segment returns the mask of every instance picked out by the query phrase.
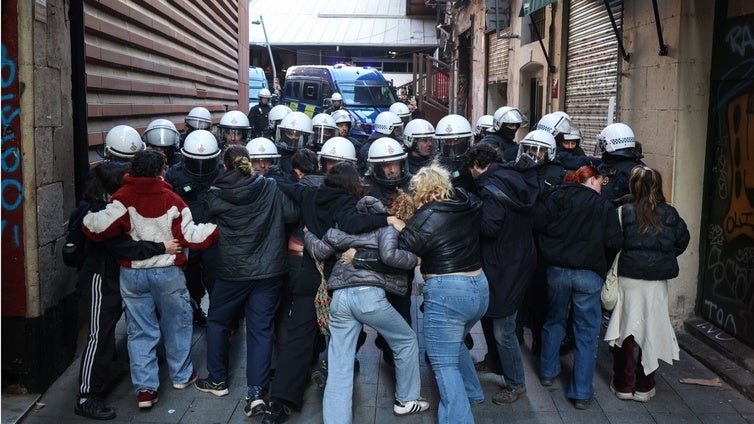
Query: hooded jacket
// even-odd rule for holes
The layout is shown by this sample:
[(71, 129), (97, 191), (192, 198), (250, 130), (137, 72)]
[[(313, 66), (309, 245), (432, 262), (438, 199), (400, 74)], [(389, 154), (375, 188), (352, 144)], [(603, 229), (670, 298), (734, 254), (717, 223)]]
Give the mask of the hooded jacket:
[(462, 189), (455, 189), (455, 198), (447, 200), (430, 202), (419, 208), (400, 233), (399, 240), (399, 248), (413, 252), (422, 259), (421, 270), (422, 274), (443, 274), (474, 271), (482, 267), (479, 240), (482, 202)]
[[(305, 186), (301, 184), (281, 184), (281, 188), (300, 206), (303, 223), (314, 236), (321, 239), (330, 228), (337, 228), (349, 234), (358, 234), (368, 232), (388, 225), (385, 216), (358, 214), (356, 207), (357, 199), (347, 194), (343, 188), (324, 185), (317, 187)], [(305, 296), (314, 296), (320, 284), (321, 279), (313, 258), (306, 250), (303, 259), (302, 272), (297, 274), (298, 281), (293, 282), (293, 294)], [(332, 257), (324, 261), (325, 269), (325, 277), (328, 277), (336, 260)]]
[[(328, 290), (332, 291), (343, 288), (358, 286), (377, 286), (387, 291), (403, 296), (408, 290), (406, 270), (413, 270), (417, 263), (417, 256), (410, 252), (398, 249), (398, 231), (389, 225), (371, 232), (355, 235), (351, 235), (334, 228), (329, 229), (322, 240), (318, 239), (310, 231), (305, 234), (305, 245), (314, 258), (318, 260), (325, 260), (338, 252), (342, 252), (352, 247), (359, 248), (376, 249), (383, 264), (393, 268), (392, 272), (378, 272), (358, 267), (355, 263), (346, 264), (336, 262), (328, 280)], [(359, 201), (357, 206), (360, 212), (376, 214), (383, 214), (387, 212), (383, 204), (373, 197), (367, 196)]]
[(532, 169), (518, 169), (505, 165), (493, 164), (474, 180), (483, 203), (481, 217), (481, 248), (484, 270), (489, 282), (490, 298), (489, 307), (486, 315), (493, 318), (501, 318), (509, 316), (518, 310), (535, 269), (537, 261), (537, 256), (532, 227), (533, 223), (531, 213), (539, 193), (539, 187), (536, 171)]
[(630, 203), (623, 206), (622, 213), (622, 222), (624, 241), (619, 261), (618, 274), (629, 278), (648, 280), (665, 280), (677, 277), (679, 273), (677, 257), (684, 252), (689, 243), (690, 237), (687, 227), (684, 221), (672, 206), (665, 204), (658, 205), (656, 212), (660, 215), (661, 228), (659, 232), (650, 231), (643, 233), (638, 226), (634, 204)]
[(246, 176), (235, 170), (230, 170), (216, 180), (207, 197), (209, 215), (218, 224), (219, 230), (218, 254), (216, 268), (218, 278), (229, 281), (242, 281), (257, 280), (280, 276), (287, 274), (287, 240), (285, 232), (285, 223), (296, 223), (299, 215), (296, 205), (278, 189), (277, 183), (272, 179), (256, 175)]
[(565, 268), (592, 271), (604, 278), (623, 242), (623, 238), (616, 209), (596, 191), (579, 183), (568, 182), (556, 188), (536, 205), (534, 211), (534, 223), (541, 254), (549, 265)]

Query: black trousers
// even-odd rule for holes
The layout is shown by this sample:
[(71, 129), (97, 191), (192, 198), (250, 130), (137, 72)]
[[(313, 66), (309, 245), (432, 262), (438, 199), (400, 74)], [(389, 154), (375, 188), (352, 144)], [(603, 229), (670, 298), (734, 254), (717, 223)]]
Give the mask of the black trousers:
[(100, 396), (112, 362), (115, 350), (115, 327), (122, 314), (122, 301), (118, 280), (105, 278), (99, 273), (88, 272), (84, 270), (80, 273), (78, 286), (79, 294), (79, 305), (82, 316), (87, 316), (88, 326), (87, 341), (81, 359), (79, 379), (79, 396), (83, 398), (95, 396)]
[(214, 245), (207, 249), (199, 251), (190, 251), (188, 260), (184, 269), (184, 275), (186, 279), (186, 285), (190, 296), (196, 305), (195, 308), (199, 308), (201, 304), (201, 300), (206, 292), (210, 296), (216, 277), (216, 263), (218, 251), (217, 245)]

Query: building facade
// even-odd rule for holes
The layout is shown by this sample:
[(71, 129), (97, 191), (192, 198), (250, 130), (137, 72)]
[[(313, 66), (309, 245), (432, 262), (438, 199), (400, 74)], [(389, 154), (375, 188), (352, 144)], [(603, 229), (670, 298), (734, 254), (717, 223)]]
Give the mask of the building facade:
[(80, 2), (61, 0), (35, 1), (3, 0), (2, 5), (2, 104), (3, 112), (2, 181), (2, 389), (12, 386), (22, 390), (42, 391), (71, 363), (78, 336), (75, 269), (65, 268), (60, 254), (65, 241), (68, 217), (92, 163), (101, 159), (93, 151), (101, 145), (108, 130), (119, 123), (132, 126), (141, 133), (154, 118), (168, 118), (180, 129), (186, 114), (193, 106), (206, 106), (217, 118), (228, 109), (245, 109), (248, 102), (248, 2), (225, 0), (210, 3), (185, 1), (116, 1)]

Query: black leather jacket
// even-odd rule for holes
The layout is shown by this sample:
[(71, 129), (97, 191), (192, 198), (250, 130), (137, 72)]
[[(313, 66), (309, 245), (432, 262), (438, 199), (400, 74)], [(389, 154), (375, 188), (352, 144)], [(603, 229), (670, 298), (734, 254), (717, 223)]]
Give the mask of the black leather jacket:
[(472, 271), (482, 268), (480, 245), (481, 201), (461, 189), (455, 189), (456, 193), (455, 199), (438, 202), (434, 201), (423, 205), (408, 222), (399, 237), (399, 248), (413, 252), (422, 259), (421, 270), (422, 274), (443, 274)]

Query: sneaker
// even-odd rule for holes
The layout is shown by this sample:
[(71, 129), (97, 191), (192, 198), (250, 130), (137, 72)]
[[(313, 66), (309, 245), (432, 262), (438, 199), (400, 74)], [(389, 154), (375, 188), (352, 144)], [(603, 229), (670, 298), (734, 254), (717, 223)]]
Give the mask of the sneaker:
[(190, 386), (195, 383), (198, 377), (198, 372), (194, 368), (190, 377), (189, 380), (183, 383), (173, 383), (173, 387), (180, 390), (184, 389)]
[(225, 381), (214, 381), (209, 378), (197, 380), (195, 384), (196, 389), (200, 391), (213, 394), (217, 396), (226, 396), (229, 392), (227, 384)]
[(82, 404), (78, 398), (74, 410), (74, 414), (87, 418), (101, 420), (110, 420), (115, 418), (116, 414), (114, 410), (106, 405), (103, 400), (96, 397), (91, 397), (86, 399)]
[(397, 400), (395, 401), (393, 409), (394, 415), (401, 416), (421, 413), (429, 409), (429, 403), (423, 399), (419, 398), (419, 399), (403, 402), (403, 403)]
[(588, 409), (591, 404), (593, 400), (593, 396), (592, 398), (586, 399), (574, 399), (574, 407), (579, 410), (584, 410)]
[(158, 392), (146, 389), (142, 390), (137, 393), (138, 407), (142, 409), (146, 408), (150, 408), (159, 401)]
[(327, 363), (326, 361), (321, 361), (321, 366), (313, 371), (312, 376), (312, 381), (316, 384), (318, 388), (323, 389), (325, 388), (327, 379), (328, 372)]
[(526, 393), (526, 386), (521, 386), (515, 389), (510, 387), (506, 386), (501, 391), (494, 395), (492, 399), (493, 403), (500, 405), (506, 404), (510, 404), (514, 402), (519, 399), (522, 395)]
[(657, 389), (653, 388), (652, 389), (646, 392), (635, 391), (633, 394), (633, 400), (640, 402), (648, 402), (652, 397), (656, 395), (656, 390)]
[(618, 399), (625, 400), (633, 400), (634, 398), (634, 394), (630, 392), (622, 392), (617, 390), (614, 385), (613, 381), (611, 381), (610, 385), (610, 389), (615, 395)]
[(244, 413), (247, 417), (263, 414), (265, 412), (266, 406), (265, 402), (263, 398), (263, 390), (259, 387), (253, 386), (248, 388), (247, 395), (245, 398), (245, 402)]
[(264, 417), (261, 424), (279, 424), (285, 422), (290, 416), (291, 410), (284, 402), (279, 400), (271, 399), (269, 404), (264, 413)]

